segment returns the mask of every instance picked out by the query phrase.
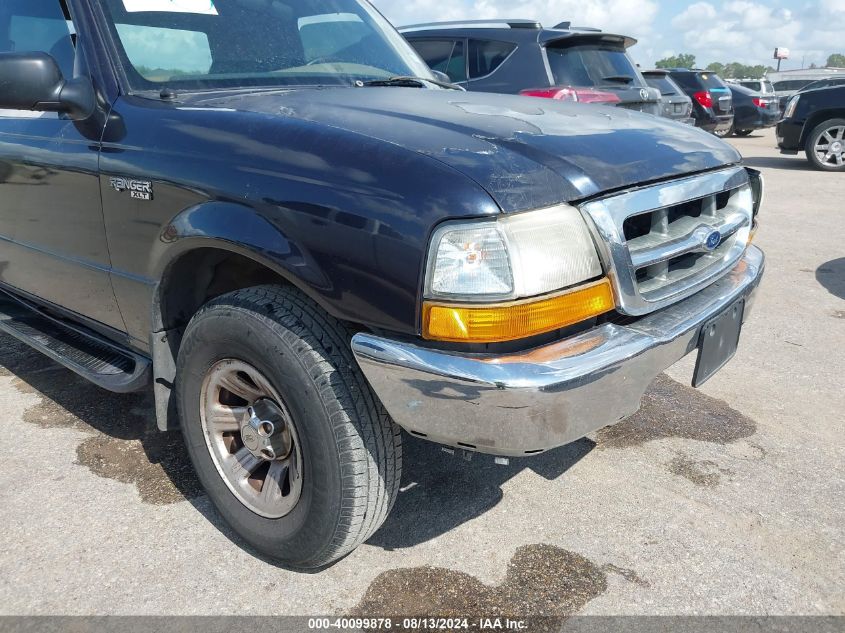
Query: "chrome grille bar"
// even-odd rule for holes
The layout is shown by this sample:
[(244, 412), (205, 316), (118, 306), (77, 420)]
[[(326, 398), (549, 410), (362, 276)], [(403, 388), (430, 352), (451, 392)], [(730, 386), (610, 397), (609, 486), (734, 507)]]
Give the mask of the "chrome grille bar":
[[(649, 235), (628, 241), (633, 267), (637, 269), (655, 264), (700, 249), (707, 237), (714, 229), (719, 231), (723, 238), (731, 236), (744, 226), (748, 226), (749, 220), (747, 216), (741, 213), (733, 213), (723, 220), (707, 224), (696, 222), (694, 218), (685, 218), (672, 224), (683, 224), (683, 227), (672, 227), (683, 230), (683, 235), (679, 238), (667, 233), (665, 240), (659, 241), (653, 231)], [(690, 225), (695, 225), (690, 230), (686, 229)]]
[(661, 308), (690, 295), (712, 282), (736, 263), (747, 246), (753, 215), (753, 199), (747, 171), (740, 166), (627, 191), (585, 204), (580, 208), (590, 222), (613, 283), (619, 311), (631, 315), (641, 315)]

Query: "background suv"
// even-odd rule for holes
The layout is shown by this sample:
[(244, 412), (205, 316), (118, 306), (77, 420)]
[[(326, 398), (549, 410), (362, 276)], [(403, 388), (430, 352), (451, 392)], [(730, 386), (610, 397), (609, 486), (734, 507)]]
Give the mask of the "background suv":
[(765, 94), (771, 94), (776, 93), (772, 82), (765, 78), (763, 79), (742, 79), (726, 80), (730, 84), (736, 84), (753, 91)]
[(660, 69), (646, 71), (642, 73), (647, 83), (652, 87), (660, 91), (663, 116), (677, 121), (693, 125), (695, 121), (692, 117), (692, 100), (669, 76), (669, 71)]
[[(566, 22), (549, 29), (532, 20), (508, 20), (430, 23), (401, 27), (400, 31), (432, 69), (446, 73), (450, 79), (468, 90), (516, 94), (527, 90), (534, 96), (546, 96), (560, 99), (611, 102), (619, 106), (658, 115), (661, 109), (658, 91), (649, 87), (626, 51), (636, 40), (626, 36), (604, 33), (597, 29), (571, 26)], [(552, 86), (564, 90), (549, 90)]]
[(724, 136), (730, 133), (733, 123), (734, 116), (731, 92), (719, 76), (709, 71), (682, 69), (672, 69), (669, 76), (692, 98), (693, 106), (693, 116), (696, 121), (696, 126), (700, 127), (719, 136)]
[(811, 83), (802, 88), (798, 92), (802, 92), (815, 89), (836, 86), (841, 86), (845, 85), (845, 76), (840, 77), (833, 77), (819, 80)]
[(773, 86), (778, 97), (781, 110), (785, 110), (788, 102), (797, 92), (805, 88), (816, 81), (816, 79), (806, 77), (802, 78), (792, 78), (773, 81)]
[(819, 170), (845, 172), (845, 86), (830, 86), (801, 92), (793, 96), (788, 103), (783, 119), (777, 126), (777, 141), (782, 154), (796, 154), (800, 151), (805, 151), (808, 161)]

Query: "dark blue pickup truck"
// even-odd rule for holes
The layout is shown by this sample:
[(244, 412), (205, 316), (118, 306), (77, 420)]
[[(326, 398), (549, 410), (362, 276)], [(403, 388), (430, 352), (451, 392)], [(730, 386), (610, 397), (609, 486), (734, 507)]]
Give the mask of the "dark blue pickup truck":
[(398, 494), (402, 463), (401, 430), (454, 448), (505, 457), (531, 455), (565, 444), (634, 413), (651, 379), (686, 354), (698, 353), (694, 384), (704, 382), (732, 356), (764, 267), (763, 253), (751, 244), (763, 183), (730, 146), (698, 129), (620, 109), (466, 92), (439, 81), (385, 19), (363, 0), (3, 0), (0, 11), (0, 328), (106, 389), (121, 392), (153, 388), (160, 428), (181, 427), (190, 456), (209, 497), (232, 528), (254, 547), (294, 568), (319, 568), (347, 554), (380, 527)]

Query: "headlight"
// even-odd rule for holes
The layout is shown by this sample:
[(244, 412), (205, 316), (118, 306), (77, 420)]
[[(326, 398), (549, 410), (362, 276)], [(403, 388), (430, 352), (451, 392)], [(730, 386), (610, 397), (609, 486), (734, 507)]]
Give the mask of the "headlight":
[(548, 293), (600, 276), (602, 271), (596, 250), (588, 229), (578, 210), (567, 205), (504, 217), (496, 221), (464, 222), (447, 223), (436, 230), (430, 244), (425, 289), (425, 298), (475, 302), (510, 300)]
[(800, 95), (794, 95), (789, 101), (785, 109), (784, 114), (784, 118), (791, 118), (794, 114), (800, 99)]
[(483, 221), (446, 223), (435, 231), (430, 244), (425, 281), (425, 300), (423, 306), (423, 337), (435, 340), (469, 342), (496, 342), (528, 337), (562, 328), (611, 310), (614, 306), (610, 282), (604, 278), (589, 284), (584, 283), (602, 277), (602, 268), (588, 228), (577, 209), (563, 205), (556, 207)]

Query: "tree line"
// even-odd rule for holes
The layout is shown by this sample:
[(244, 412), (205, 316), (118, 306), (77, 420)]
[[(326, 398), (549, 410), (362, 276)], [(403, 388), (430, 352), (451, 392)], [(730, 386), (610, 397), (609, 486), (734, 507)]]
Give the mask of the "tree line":
[[(768, 72), (774, 72), (774, 67), (766, 65), (748, 65), (735, 62), (725, 64), (714, 62), (706, 66), (706, 70), (712, 71), (724, 78), (761, 78)], [(696, 68), (696, 57), (688, 52), (658, 60), (654, 65), (658, 68)], [(836, 53), (829, 56), (825, 67), (845, 68), (845, 54)], [(810, 68), (816, 68), (816, 64), (811, 64)]]

